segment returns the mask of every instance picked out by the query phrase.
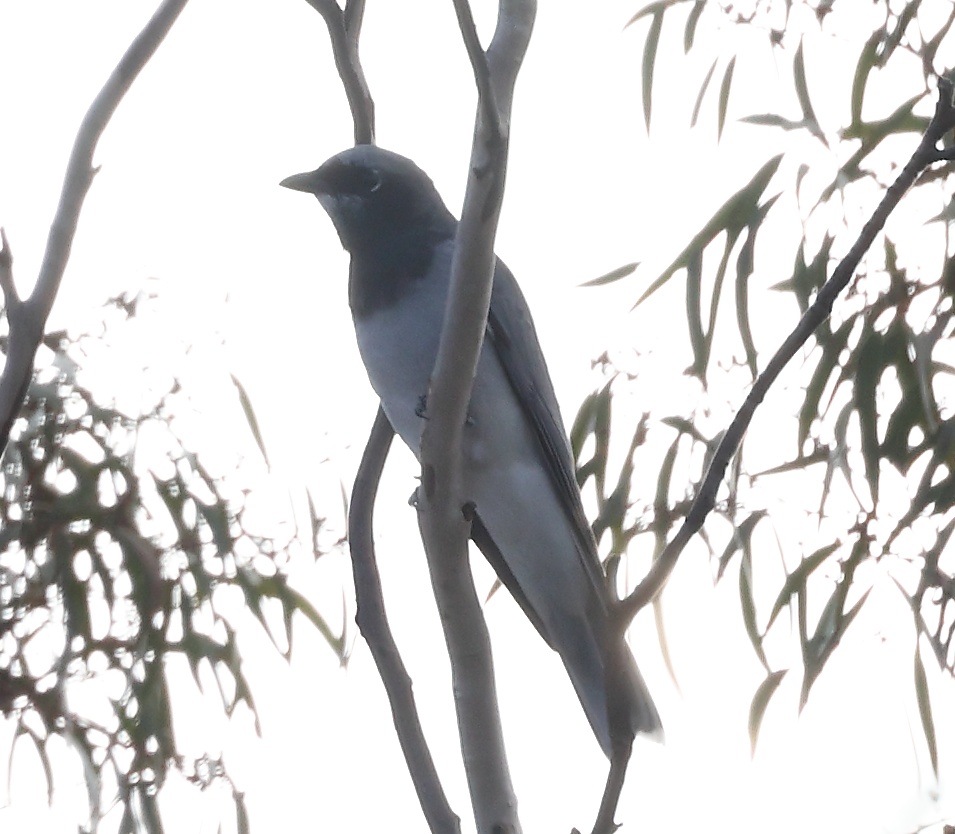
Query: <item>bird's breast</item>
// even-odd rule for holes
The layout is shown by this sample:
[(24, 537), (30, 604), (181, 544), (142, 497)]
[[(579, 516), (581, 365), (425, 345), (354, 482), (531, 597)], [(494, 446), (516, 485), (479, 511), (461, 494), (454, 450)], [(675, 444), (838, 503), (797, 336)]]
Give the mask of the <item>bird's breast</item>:
[(400, 437), (417, 454), (424, 423), (425, 398), (437, 353), (445, 307), (446, 286), (423, 279), (408, 285), (408, 291), (394, 303), (365, 315), (354, 317), (358, 347), (372, 386), (378, 395), (387, 416)]

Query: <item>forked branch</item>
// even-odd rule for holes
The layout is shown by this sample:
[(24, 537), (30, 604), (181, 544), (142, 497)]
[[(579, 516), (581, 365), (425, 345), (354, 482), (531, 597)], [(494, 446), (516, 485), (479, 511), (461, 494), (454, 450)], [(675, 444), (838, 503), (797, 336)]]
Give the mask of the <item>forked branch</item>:
[(33, 290), (27, 299), (21, 301), (15, 289), (9, 243), (3, 235), (0, 253), (0, 287), (3, 291), (9, 330), (8, 352), (0, 380), (0, 453), (5, 449), (13, 423), (20, 409), (32, 376), (34, 359), (68, 262), (82, 207), (96, 171), (93, 165), (93, 156), (98, 142), (118, 105), (137, 77), (164, 39), (186, 4), (187, 0), (164, 0), (143, 29), (131, 44), (86, 113), (75, 139), (39, 274)]
[(305, 0), (324, 18), (330, 37), (336, 68), (342, 81), (353, 119), (355, 144), (375, 144), (375, 128), (374, 105), (359, 57), (358, 49), (365, 4), (363, 0), (348, 0), (343, 10), (335, 0)]
[[(433, 834), (460, 834), (460, 821), (449, 805), (421, 727), (410, 677), (403, 662), (387, 618), (373, 540), (373, 511), (381, 474), (395, 433), (380, 406), (369, 439), (366, 445), (352, 491), (348, 515), (348, 537), (357, 604), (356, 621), (372, 655), (387, 694), (398, 739), (424, 815)], [(324, 18), (332, 44), (337, 70), (345, 88), (353, 119), (356, 145), (374, 142), (374, 106), (359, 57), (358, 46), (364, 8), (364, 0), (350, 0), (343, 9), (333, 0), (307, 0)]]

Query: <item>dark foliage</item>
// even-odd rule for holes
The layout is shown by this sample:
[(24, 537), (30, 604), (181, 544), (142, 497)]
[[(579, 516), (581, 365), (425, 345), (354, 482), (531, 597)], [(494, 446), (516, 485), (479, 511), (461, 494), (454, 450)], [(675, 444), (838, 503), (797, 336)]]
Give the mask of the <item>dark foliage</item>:
[[(867, 4), (868, 19), (853, 4), (768, 2), (729, 5), (701, 0), (664, 0), (646, 5), (629, 23), (644, 26), (643, 106), (649, 128), (654, 93), (682, 94), (659, 67), (678, 26), (684, 55), (708, 50), (713, 57), (692, 100), (692, 125), (716, 95), (716, 136), (726, 143), (733, 114), (738, 118), (731, 142), (746, 143), (757, 161), (769, 131), (786, 131), (785, 152), (756, 163), (736, 190), (659, 274), (635, 273), (642, 285), (635, 306), (655, 304), (655, 292), (674, 279), (685, 281), (687, 340), (692, 361), (685, 373), (699, 384), (700, 406), (690, 414), (646, 414), (636, 427), (618, 477), (609, 476), (610, 438), (625, 428), (611, 418), (611, 401), (630, 382), (604, 362), (607, 383), (583, 405), (574, 430), (575, 449), (589, 457), (581, 466), (581, 479), (592, 479), (601, 509), (595, 530), (612, 533), (614, 564), (634, 537), (651, 533), (657, 554), (687, 513), (692, 489), (682, 497), (673, 472), (702, 467), (716, 445), (709, 392), (731, 380), (742, 392), (741, 373), (751, 382), (777, 346), (755, 327), (770, 293), (791, 298), (792, 318), (778, 323), (784, 334), (807, 307), (859, 230), (852, 217), (869, 215), (928, 125), (937, 80), (953, 62), (954, 4)], [(761, 720), (787, 669), (778, 667), (765, 643), (769, 631), (789, 628), (799, 645), (802, 664), (801, 705), (878, 583), (889, 582), (913, 614), (914, 684), (925, 738), (937, 769), (934, 725), (920, 646), (930, 646), (940, 668), (955, 672), (955, 563), (949, 541), (955, 525), (955, 414), (952, 409), (955, 262), (949, 238), (954, 186), (951, 163), (928, 170), (895, 212), (915, 222), (939, 224), (931, 238), (897, 239), (891, 225), (861, 265), (847, 293), (801, 355), (797, 412), (770, 429), (778, 457), (774, 465), (754, 470), (746, 465), (746, 440), (703, 534), (720, 579), (739, 556), (739, 593), (746, 632), (767, 675), (752, 700), (750, 730), (754, 748)], [(780, 104), (780, 112), (734, 114), (733, 88), (754, 67), (753, 55), (733, 51), (733, 31), (746, 30), (789, 79), (798, 114)], [(781, 532), (763, 496), (798, 485), (806, 529), (813, 531), (794, 543)], [(644, 439), (649, 435), (659, 444), (667, 431), (673, 439), (658, 471), (655, 498), (636, 503), (633, 473), (646, 468)], [(832, 50), (844, 50), (857, 47), (853, 77), (834, 78)], [(847, 91), (841, 109), (818, 107), (822, 82), (832, 91)], [(724, 67), (718, 93), (709, 85), (718, 67)], [(878, 19), (869, 32), (850, 28), (860, 21)], [(784, 251), (777, 241), (796, 239), (795, 250)], [(760, 574), (762, 594), (753, 593)]]
[[(301, 614), (324, 636), (333, 652), (344, 658), (343, 640), (285, 577), (289, 542), (255, 532), (246, 519), (246, 492), (237, 473), (212, 474), (175, 433), (171, 401), (181, 394), (177, 380), (142, 413), (129, 414), (103, 402), (83, 384), (79, 363), (92, 336), (71, 339), (58, 332), (47, 336), (37, 371), (4, 457), (0, 512), (0, 713), (15, 720), (11, 765), (20, 737), (32, 741), (43, 765), (51, 795), (63, 759), (50, 754), (51, 739), (64, 739), (83, 762), (91, 811), (81, 830), (96, 831), (102, 812), (116, 801), (121, 809), (120, 832), (163, 832), (157, 794), (173, 768), (200, 790), (222, 780), (232, 787), (239, 831), (249, 830), (242, 794), (231, 783), (222, 757), (185, 758), (173, 733), (170, 660), (184, 658), (198, 687), (203, 666), (214, 672), (223, 711), (230, 716), (241, 704), (255, 714), (252, 689), (245, 675), (231, 618), (243, 605), (252, 612), (286, 658), (291, 653), (293, 614)], [(285, 634), (273, 634), (265, 614), (269, 605), (280, 609)], [(110, 304), (132, 319), (138, 300), (120, 298)]]

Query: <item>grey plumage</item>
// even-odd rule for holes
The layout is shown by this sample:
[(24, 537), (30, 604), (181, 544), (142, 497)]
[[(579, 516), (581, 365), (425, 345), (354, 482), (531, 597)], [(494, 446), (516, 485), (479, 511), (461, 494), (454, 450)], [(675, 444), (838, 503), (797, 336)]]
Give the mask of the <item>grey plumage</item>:
[[(582, 507), (567, 436), (527, 304), (509, 269), (497, 260), (487, 330), (472, 393), (463, 448), (465, 497), (477, 508), (471, 536), (547, 643), (560, 654), (601, 747), (610, 756), (614, 738), (661, 732), (659, 716), (627, 647), (611, 633), (607, 592), (594, 541)], [(350, 257), (349, 296), (359, 347), (368, 375), (396, 432), (417, 455), (423, 423), (423, 409), (443, 321), (457, 221), (444, 204), (427, 175), (406, 158), (373, 146), (357, 146), (331, 158), (315, 171), (286, 178), (281, 185), (314, 194), (330, 216)]]

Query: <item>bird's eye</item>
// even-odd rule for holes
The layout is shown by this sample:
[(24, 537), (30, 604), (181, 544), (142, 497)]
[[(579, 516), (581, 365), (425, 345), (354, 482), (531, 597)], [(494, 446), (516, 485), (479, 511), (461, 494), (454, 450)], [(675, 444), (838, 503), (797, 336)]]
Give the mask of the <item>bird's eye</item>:
[(369, 195), (378, 191), (381, 187), (382, 183), (380, 174), (377, 170), (369, 168), (360, 168), (353, 171), (352, 186), (353, 192), (358, 195)]

